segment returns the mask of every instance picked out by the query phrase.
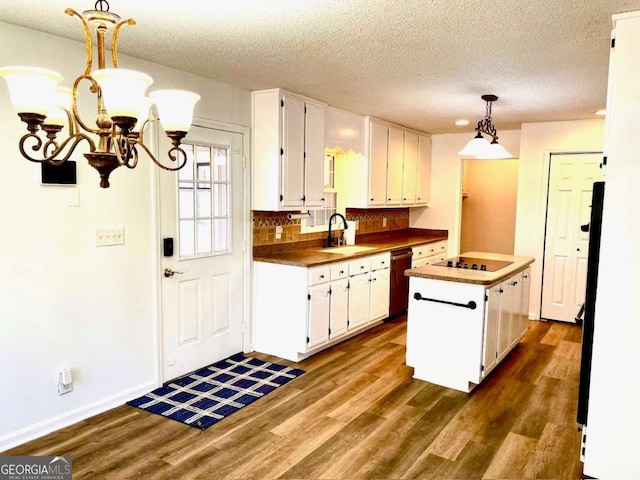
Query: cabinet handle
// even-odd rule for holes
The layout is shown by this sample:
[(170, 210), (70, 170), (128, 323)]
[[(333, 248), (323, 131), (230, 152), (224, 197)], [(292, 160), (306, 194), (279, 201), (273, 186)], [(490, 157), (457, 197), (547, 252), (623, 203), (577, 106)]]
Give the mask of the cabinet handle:
[(341, 275), (344, 274), (344, 270), (340, 270), (339, 274)]
[(514, 281), (510, 283), (512, 284), (511, 285), (513, 286), (517, 286), (518, 282), (519, 281)]
[(523, 279), (527, 279), (530, 277), (527, 275), (523, 275)]
[(391, 201), (391, 198), (388, 198), (387, 201)]
[(364, 269), (366, 267), (362, 265), (361, 264), (360, 269)]
[(370, 201), (374, 201), (374, 198), (370, 198)]
[(477, 305), (475, 301), (470, 301), (466, 304), (455, 302), (424, 297), (418, 292), (416, 292), (413, 297), (416, 300), (421, 300), (438, 303), (461, 307), (466, 308), (473, 310), (477, 309)]
[(324, 279), (325, 275), (323, 274), (319, 276), (320, 279)]
[(501, 287), (498, 291), (500, 293), (504, 293), (504, 291)]

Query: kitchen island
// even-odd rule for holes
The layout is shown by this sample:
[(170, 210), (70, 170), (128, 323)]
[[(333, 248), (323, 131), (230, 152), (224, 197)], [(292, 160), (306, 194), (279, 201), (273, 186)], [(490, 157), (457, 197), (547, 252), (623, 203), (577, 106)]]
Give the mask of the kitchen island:
[(530, 265), (535, 259), (527, 257), (481, 252), (470, 252), (446, 261), (405, 271), (405, 275), (410, 276), (406, 364), (414, 369), (414, 378), (423, 380), (465, 392), (469, 392), (487, 376), (518, 343), (526, 331), (528, 320)]

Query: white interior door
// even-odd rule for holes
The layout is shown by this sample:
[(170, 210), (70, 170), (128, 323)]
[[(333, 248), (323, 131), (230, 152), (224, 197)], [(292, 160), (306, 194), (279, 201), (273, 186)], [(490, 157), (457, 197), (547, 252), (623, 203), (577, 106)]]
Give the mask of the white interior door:
[(569, 322), (573, 322), (584, 300), (586, 285), (588, 245), (588, 233), (581, 231), (580, 226), (589, 223), (593, 183), (604, 179), (600, 167), (602, 154), (551, 154), (547, 210), (542, 293), (541, 318)]
[[(188, 155), (187, 165), (177, 172), (161, 172), (159, 176), (160, 232), (162, 239), (172, 238), (174, 243), (173, 256), (161, 256), (162, 375), (164, 382), (213, 363), (243, 350), (243, 321), (244, 287), (243, 248), (244, 235), (243, 222), (243, 134), (219, 129), (193, 126), (183, 143)], [(176, 273), (167, 277), (167, 269)]]

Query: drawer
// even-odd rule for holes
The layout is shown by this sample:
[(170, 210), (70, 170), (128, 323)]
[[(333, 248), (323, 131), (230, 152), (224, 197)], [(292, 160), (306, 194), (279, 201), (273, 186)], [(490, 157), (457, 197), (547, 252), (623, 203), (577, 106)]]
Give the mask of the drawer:
[(378, 270), (385, 268), (390, 268), (390, 253), (385, 253), (369, 257), (370, 259), (370, 267), (371, 271)]
[(348, 277), (349, 273), (349, 263), (340, 263), (336, 264), (330, 266), (330, 280), (332, 281)]
[(359, 259), (349, 262), (349, 276), (352, 276), (360, 274), (369, 272), (371, 267), (370, 262), (371, 257), (364, 257)]
[(426, 244), (424, 245), (420, 245), (412, 247), (413, 257), (414, 260), (423, 258), (429, 255), (430, 255), (430, 244)]
[(308, 270), (308, 285), (311, 286), (329, 281), (330, 277), (330, 266), (324, 266), (320, 267), (313, 268)]
[(444, 254), (446, 257), (447, 246), (447, 242), (445, 241), (440, 241), (432, 244), (428, 245), (429, 256), (439, 254)]
[(423, 259), (421, 260), (424, 262), (423, 265), (429, 265), (445, 260), (445, 255), (441, 254), (437, 254), (433, 255), (430, 255)]

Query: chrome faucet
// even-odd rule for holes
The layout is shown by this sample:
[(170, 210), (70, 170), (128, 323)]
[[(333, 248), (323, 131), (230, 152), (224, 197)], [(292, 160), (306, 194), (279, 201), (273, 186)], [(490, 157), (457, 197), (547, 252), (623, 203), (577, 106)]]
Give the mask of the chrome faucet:
[(327, 247), (332, 247), (333, 245), (333, 239), (331, 233), (332, 221), (335, 216), (339, 217), (342, 219), (345, 231), (348, 227), (347, 222), (345, 218), (342, 214), (338, 213), (335, 213), (330, 216), (328, 223), (329, 223), (328, 235), (327, 240)]

